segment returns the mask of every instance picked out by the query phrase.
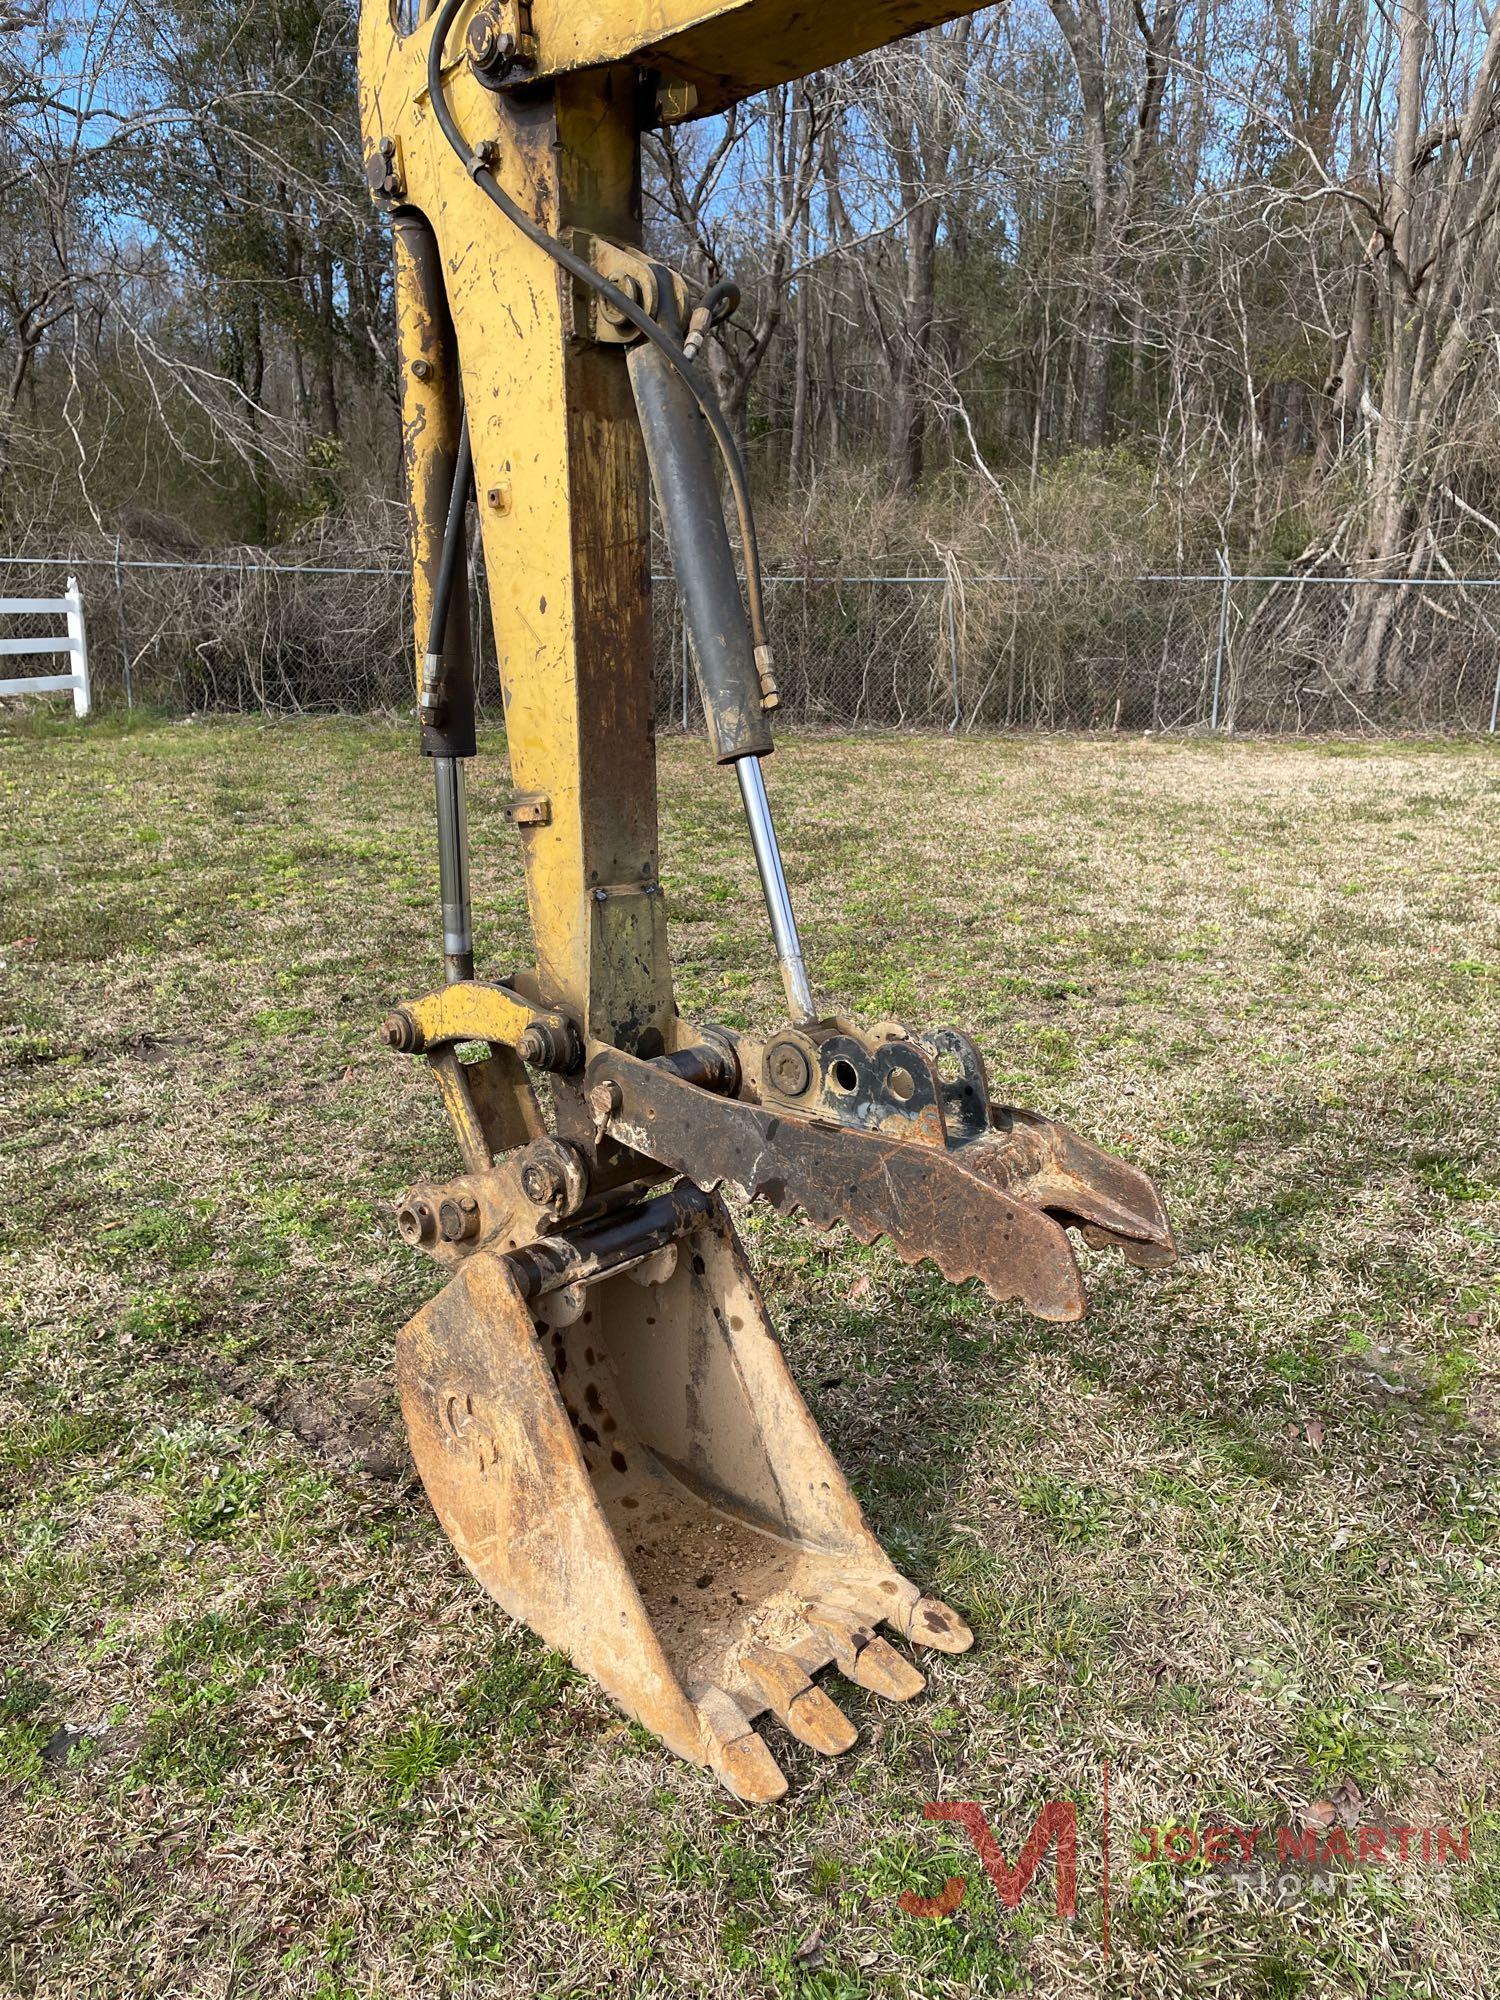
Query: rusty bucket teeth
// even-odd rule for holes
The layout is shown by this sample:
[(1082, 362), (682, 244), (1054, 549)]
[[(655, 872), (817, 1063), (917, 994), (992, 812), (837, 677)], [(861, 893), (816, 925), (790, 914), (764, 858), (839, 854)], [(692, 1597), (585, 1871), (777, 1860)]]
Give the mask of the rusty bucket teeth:
[(850, 1623), (835, 1611), (819, 1606), (809, 1611), (809, 1622), (832, 1646), (834, 1664), (851, 1682), (888, 1699), (902, 1701), (911, 1699), (925, 1688), (925, 1676), (868, 1626)]
[(907, 1701), (926, 1688), (925, 1676), (877, 1634), (862, 1646), (850, 1672), (850, 1678), (868, 1690), (895, 1701)]
[(913, 1604), (887, 1614), (886, 1622), (915, 1645), (953, 1654), (969, 1651), (973, 1643), (973, 1632), (958, 1615), (936, 1598), (921, 1595)]
[(733, 1699), (720, 1688), (698, 1689), (696, 1705), (707, 1763), (731, 1794), (748, 1803), (769, 1803), (786, 1794), (787, 1780), (772, 1752)]
[(854, 1725), (826, 1693), (811, 1680), (792, 1656), (763, 1646), (751, 1646), (741, 1658), (741, 1671), (751, 1680), (769, 1708), (796, 1738), (809, 1747), (831, 1757), (842, 1754), (854, 1746), (858, 1733)]
[[(710, 1767), (730, 1791), (746, 1802), (766, 1802), (782, 1795), (787, 1781), (768, 1746), (752, 1725), (751, 1717), (764, 1710), (775, 1716), (798, 1741), (825, 1756), (841, 1756), (857, 1742), (857, 1727), (811, 1676), (829, 1661), (854, 1684), (888, 1700), (907, 1701), (923, 1690), (926, 1678), (871, 1627), (839, 1609), (816, 1603), (805, 1611), (805, 1629), (783, 1649), (755, 1642), (740, 1650), (732, 1677), (742, 1692), (738, 1698), (719, 1686), (698, 1687), (695, 1699)], [(915, 1599), (913, 1610), (928, 1600)]]

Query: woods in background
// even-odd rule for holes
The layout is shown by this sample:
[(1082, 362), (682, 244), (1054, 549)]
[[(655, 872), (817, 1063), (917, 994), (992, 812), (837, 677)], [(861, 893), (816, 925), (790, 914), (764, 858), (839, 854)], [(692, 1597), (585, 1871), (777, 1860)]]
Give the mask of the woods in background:
[[(1223, 545), (1245, 564), (1389, 578), (1500, 565), (1500, 11), (1451, 0), (1017, 0), (648, 142), (646, 205), (650, 240), (696, 280), (733, 276), (745, 300), (712, 359), (723, 401), (750, 448), (774, 555), (795, 561), (917, 552), (1036, 568), (1104, 555), (1145, 565), (1203, 564)], [(170, 1), (0, 1), (0, 523), (12, 544), (81, 520), (174, 541), (397, 540), (400, 504), (388, 245), (364, 190), (356, 121), (352, 10), (342, 0)], [(1400, 593), (1372, 587), (1340, 642), (1352, 685), (1398, 671), (1389, 624)]]

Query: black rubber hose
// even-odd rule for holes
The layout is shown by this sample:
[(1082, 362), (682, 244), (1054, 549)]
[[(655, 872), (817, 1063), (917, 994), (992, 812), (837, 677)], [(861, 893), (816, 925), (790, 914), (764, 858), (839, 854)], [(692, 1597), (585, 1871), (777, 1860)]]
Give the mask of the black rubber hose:
[(702, 301), (703, 310), (707, 313), (710, 326), (715, 326), (728, 319), (740, 307), (741, 295), (738, 285), (729, 280), (722, 280), (714, 285)]
[(436, 18), (429, 49), (427, 75), (430, 101), (444, 136), (475, 183), (518, 230), (573, 277), (593, 290), (666, 355), (682, 376), (708, 424), (724, 462), (736, 508), (744, 556), (752, 633), (757, 647), (768, 646), (763, 610), (759, 551), (746, 474), (733, 434), (712, 394), (699, 382), (684, 350), (639, 303), (533, 221), (507, 194), (480, 156), (471, 152), (448, 102), (442, 79), (443, 49), (452, 25), (467, 0), (446, 0)]

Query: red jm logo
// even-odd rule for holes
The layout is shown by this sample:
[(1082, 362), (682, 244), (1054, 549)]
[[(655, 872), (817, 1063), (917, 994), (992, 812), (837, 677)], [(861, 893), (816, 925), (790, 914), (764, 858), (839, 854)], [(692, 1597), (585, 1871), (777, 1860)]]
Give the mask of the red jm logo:
[[(1019, 1906), (1048, 1848), (1056, 1844), (1056, 1912), (1059, 1918), (1073, 1918), (1077, 1904), (1077, 1811), (1072, 1802), (1052, 1801), (1042, 1808), (1013, 1868), (1008, 1864), (982, 1808), (976, 1803), (930, 1802), (923, 1807), (926, 1819), (952, 1821), (964, 1828), (1004, 1907), (1013, 1910)], [(967, 1888), (966, 1877), (950, 1877), (937, 1897), (923, 1897), (907, 1891), (899, 1897), (899, 1907), (908, 1914), (938, 1919), (955, 1913)]]

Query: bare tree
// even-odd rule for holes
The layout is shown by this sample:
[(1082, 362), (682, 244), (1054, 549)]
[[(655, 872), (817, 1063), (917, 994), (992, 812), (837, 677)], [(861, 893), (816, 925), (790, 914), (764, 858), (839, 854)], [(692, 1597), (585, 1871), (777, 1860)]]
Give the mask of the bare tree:
[(1106, 0), (1048, 0), (1071, 54), (1081, 97), (1081, 131), (1090, 216), (1088, 279), (1080, 329), (1081, 370), (1076, 433), (1081, 444), (1102, 445), (1108, 428), (1115, 285), (1132, 223), (1159, 140), (1168, 78), (1185, 0), (1156, 0), (1149, 15), (1142, 0), (1132, 0), (1132, 20), (1140, 40), (1140, 77), (1133, 90), (1133, 112), (1122, 150), (1114, 144), (1117, 33)]
[(708, 352), (722, 403), (737, 431), (744, 433), (751, 390), (782, 329), (801, 246), (805, 250), (807, 213), (817, 187), (832, 104), (830, 93), (815, 80), (772, 89), (751, 107), (730, 112), (718, 130), (705, 137), (690, 128), (670, 128), (648, 140), (648, 154), (658, 173), (658, 225), (674, 237), (693, 273), (706, 287), (730, 276), (744, 289), (744, 304), (728, 338), (713, 343)]

